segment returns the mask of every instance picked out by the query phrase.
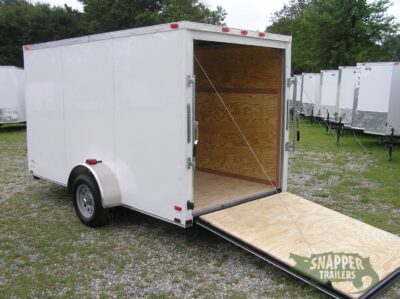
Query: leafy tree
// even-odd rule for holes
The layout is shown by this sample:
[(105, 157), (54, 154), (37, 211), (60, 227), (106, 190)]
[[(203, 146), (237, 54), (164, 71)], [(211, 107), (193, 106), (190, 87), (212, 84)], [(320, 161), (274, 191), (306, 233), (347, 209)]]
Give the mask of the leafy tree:
[(85, 15), (89, 30), (93, 33), (103, 32), (130, 28), (183, 20), (188, 20), (214, 24), (222, 24), (226, 15), (225, 11), (219, 6), (215, 11), (209, 8), (202, 2), (198, 0), (161, 0), (157, 1), (153, 0), (78, 0), (83, 3)]
[(318, 71), (322, 69), (336, 68), (340, 65), (352, 65), (360, 61), (375, 61), (390, 60), (393, 55), (393, 49), (388, 49), (395, 44), (394, 40), (390, 43), (398, 28), (394, 22), (394, 18), (386, 13), (390, 4), (389, 0), (379, 0), (369, 4), (366, 0), (293, 0), (272, 18), (273, 24), (266, 29), (271, 32), (293, 35), (293, 66), (295, 72), (308, 71)]
[(51, 7), (47, 4), (32, 4), (23, 0), (2, 0), (0, 3), (0, 65), (13, 65), (22, 66), (22, 45), (50, 41), (77, 36), (85, 33), (84, 27), (81, 21), (81, 13), (67, 6), (63, 7)]

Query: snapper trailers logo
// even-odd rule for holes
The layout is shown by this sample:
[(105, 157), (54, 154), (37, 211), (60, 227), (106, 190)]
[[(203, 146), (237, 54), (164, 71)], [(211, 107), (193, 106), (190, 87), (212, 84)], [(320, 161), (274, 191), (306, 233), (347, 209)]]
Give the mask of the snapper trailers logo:
[[(291, 253), (289, 257), (296, 262), (295, 269), (300, 272), (324, 284), (328, 284), (334, 282), (344, 282), (351, 281), (354, 287), (361, 290), (354, 293), (360, 293), (365, 291), (379, 282), (379, 277), (373, 268), (370, 263), (369, 258), (363, 258), (358, 254), (340, 252), (342, 253), (327, 252), (329, 253), (313, 254), (309, 257), (304, 257)], [(364, 286), (363, 279), (365, 277), (370, 277), (371, 281), (368, 286)]]

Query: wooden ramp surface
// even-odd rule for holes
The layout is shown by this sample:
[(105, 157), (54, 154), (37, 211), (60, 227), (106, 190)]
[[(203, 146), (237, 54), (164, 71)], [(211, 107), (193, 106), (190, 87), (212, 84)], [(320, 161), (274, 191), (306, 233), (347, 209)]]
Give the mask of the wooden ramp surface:
[[(356, 298), (361, 296), (371, 287), (385, 278), (394, 271), (400, 268), (400, 238), (394, 235), (289, 193), (281, 193), (233, 207), (201, 216), (200, 220), (226, 233), (292, 267), (300, 271), (305, 275), (323, 282), (330, 281), (333, 288), (349, 297)], [(333, 269), (327, 260), (333, 257)]]

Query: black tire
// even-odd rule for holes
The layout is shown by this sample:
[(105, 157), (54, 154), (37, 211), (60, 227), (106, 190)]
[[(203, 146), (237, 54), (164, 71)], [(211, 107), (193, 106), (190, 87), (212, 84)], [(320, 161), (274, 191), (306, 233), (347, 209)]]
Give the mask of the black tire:
[[(73, 192), (73, 202), (75, 211), (80, 220), (86, 225), (90, 227), (98, 227), (103, 226), (108, 223), (108, 211), (103, 208), (101, 201), (101, 196), (99, 188), (96, 182), (93, 177), (87, 174), (80, 174), (74, 181), (72, 190)], [(85, 197), (82, 192), (82, 189), (87, 191), (88, 188), (90, 190), (88, 198), (90, 197), (90, 209), (89, 207), (89, 203), (86, 211), (86, 199), (81, 197)], [(79, 194), (77, 193), (79, 188)]]

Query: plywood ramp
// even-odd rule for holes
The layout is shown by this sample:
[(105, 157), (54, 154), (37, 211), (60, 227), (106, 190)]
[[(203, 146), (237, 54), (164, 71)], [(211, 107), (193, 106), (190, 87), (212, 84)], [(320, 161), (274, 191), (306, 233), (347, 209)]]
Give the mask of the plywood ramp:
[[(201, 216), (200, 220), (251, 246), (256, 248), (289, 266), (293, 267), (305, 275), (321, 282), (331, 281), (333, 288), (349, 297), (358, 298), (370, 287), (385, 278), (400, 267), (400, 238), (394, 235), (361, 222), (289, 193), (282, 193), (216, 212)], [(362, 258), (362, 265), (363, 271), (355, 271), (355, 279), (342, 279), (338, 277), (325, 280), (321, 278), (324, 274), (317, 271), (313, 274), (310, 268), (312, 259), (325, 256), (326, 260), (330, 254), (335, 254), (340, 257), (346, 256), (345, 260), (349, 261), (349, 256)], [(339, 263), (337, 268), (340, 269), (344, 264)], [(346, 264), (344, 269), (350, 265)], [(353, 265), (357, 266), (354, 260)]]
[(264, 184), (236, 178), (199, 171), (195, 171), (194, 196), (195, 212), (218, 206), (224, 204), (230, 203), (241, 199), (270, 191), (274, 189), (272, 186)]
[[(195, 55), (216, 88), (258, 157), (276, 188), (280, 186), (280, 156), (282, 132), (281, 124), (282, 106), (282, 50), (277, 49), (249, 46), (216, 43), (195, 45)], [(197, 150), (196, 162), (199, 168), (217, 171), (240, 176), (270, 184), (269, 180), (264, 174), (227, 112), (211, 85), (197, 63), (195, 61), (196, 87), (196, 117), (199, 122), (199, 142)]]

